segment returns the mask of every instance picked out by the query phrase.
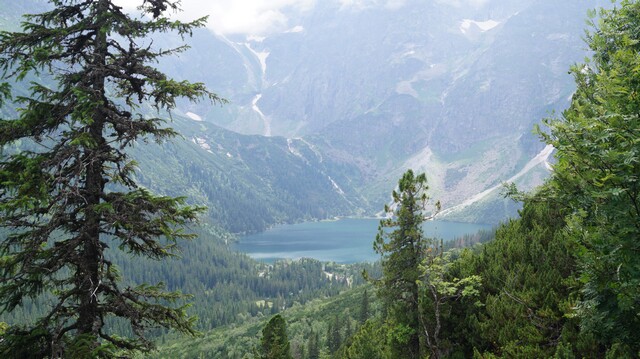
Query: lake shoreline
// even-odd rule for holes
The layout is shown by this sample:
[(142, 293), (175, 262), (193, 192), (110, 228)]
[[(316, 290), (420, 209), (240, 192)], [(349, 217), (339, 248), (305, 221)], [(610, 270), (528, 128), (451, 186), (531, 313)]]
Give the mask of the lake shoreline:
[[(270, 261), (280, 259), (312, 258), (325, 262), (347, 263), (366, 262), (373, 262), (379, 259), (379, 255), (374, 252), (373, 245), (377, 231), (380, 218), (345, 218), (276, 225), (264, 232), (242, 236), (233, 245), (234, 249), (260, 261)], [(483, 229), (491, 229), (493, 225), (433, 220), (424, 222), (425, 235), (434, 238), (449, 240), (461, 237), (467, 234), (474, 234)]]

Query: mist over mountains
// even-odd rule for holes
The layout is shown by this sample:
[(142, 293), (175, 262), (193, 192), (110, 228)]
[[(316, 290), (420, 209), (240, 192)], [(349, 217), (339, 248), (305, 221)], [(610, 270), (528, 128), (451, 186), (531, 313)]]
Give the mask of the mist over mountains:
[[(608, 4), (604, 1), (530, 1), (343, 1), (285, 2), (278, 9), (285, 21), (261, 33), (219, 33), (204, 28), (186, 40), (192, 49), (159, 63), (161, 68), (175, 78), (201, 82), (231, 102), (226, 105), (180, 103), (172, 124), (185, 137), (159, 149), (140, 145), (134, 149), (141, 165), (139, 183), (163, 193), (184, 195), (210, 207), (210, 220), (236, 232), (261, 230), (275, 223), (353, 215), (373, 215), (381, 210), (399, 176), (408, 168), (427, 173), (433, 197), (443, 202), (443, 219), (495, 223), (514, 213), (517, 205), (501, 197), (501, 183), (509, 180), (528, 190), (548, 176), (552, 148), (546, 148), (531, 131), (536, 122), (567, 107), (575, 86), (567, 69), (586, 55), (582, 39), (588, 10)], [(6, 7), (2, 26), (14, 26), (22, 12), (38, 12), (43, 1), (31, 1)], [(177, 47), (183, 40), (170, 36), (152, 39), (157, 48)]]
[[(315, 159), (331, 159), (339, 164), (345, 181), (336, 184), (357, 194), (355, 204), (369, 214), (381, 209), (396, 178), (408, 167), (427, 172), (434, 197), (441, 200), (451, 219), (493, 222), (512, 212), (515, 206), (500, 198), (500, 182), (511, 180), (526, 189), (540, 183), (547, 174), (550, 153), (531, 131), (542, 118), (567, 108), (574, 86), (567, 68), (586, 56), (582, 38), (588, 10), (605, 5), (602, 1), (521, 1), (424, 2), (338, 1), (319, 2), (310, 10), (289, 12), (287, 30), (265, 35), (199, 33), (192, 40), (193, 48), (178, 60), (163, 65), (179, 76), (202, 80), (232, 101), (222, 109), (194, 105), (184, 110), (199, 114), (204, 121), (239, 133), (304, 139), (315, 151)], [(339, 177), (333, 169), (328, 169), (331, 178)]]

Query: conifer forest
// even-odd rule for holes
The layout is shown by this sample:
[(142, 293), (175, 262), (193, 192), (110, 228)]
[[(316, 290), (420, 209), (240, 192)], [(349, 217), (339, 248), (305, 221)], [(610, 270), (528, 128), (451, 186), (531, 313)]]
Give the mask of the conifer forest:
[[(220, 1), (180, 0), (0, 0), (0, 358), (192, 358), (249, 359), (640, 358), (640, 2), (633, 0), (490, 0), (424, 1), (346, 0)], [(467, 224), (483, 225), (470, 232), (445, 238), (448, 228)], [(358, 243), (358, 228), (374, 220), (379, 226)], [(261, 234), (286, 232), (293, 238), (271, 240)], [(338, 226), (350, 234), (336, 240)], [(321, 226), (337, 232), (312, 232)]]

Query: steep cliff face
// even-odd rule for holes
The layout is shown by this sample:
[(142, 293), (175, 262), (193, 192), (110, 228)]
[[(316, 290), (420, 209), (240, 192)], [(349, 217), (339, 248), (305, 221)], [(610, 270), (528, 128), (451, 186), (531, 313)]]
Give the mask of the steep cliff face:
[[(499, 0), (417, 1), (339, 0), (318, 2), (302, 11), (295, 7), (284, 9), (288, 19), (287, 30), (265, 34), (215, 34), (208, 30), (197, 31), (189, 41), (190, 50), (160, 63), (162, 69), (177, 78), (203, 82), (231, 102), (223, 107), (183, 102), (175, 115), (198, 119), (179, 125), (192, 141), (172, 154), (179, 165), (184, 151), (200, 151), (202, 156), (219, 156), (213, 147), (207, 152), (198, 141), (221, 143), (232, 138), (244, 162), (243, 172), (234, 172), (219, 164), (221, 170), (239, 176), (239, 183), (254, 183), (231, 191), (229, 196), (240, 196), (244, 189), (255, 194), (253, 202), (265, 208), (277, 208), (279, 199), (292, 206), (273, 215), (267, 222), (352, 213), (376, 213), (388, 199), (388, 192), (406, 168), (428, 173), (433, 196), (441, 200), (450, 218), (477, 221), (493, 221), (513, 212), (514, 206), (500, 198), (500, 182), (513, 180), (528, 188), (541, 182), (548, 172), (549, 153), (531, 132), (533, 125), (552, 112), (564, 110), (573, 91), (573, 80), (567, 73), (568, 67), (585, 56), (582, 38), (587, 10), (610, 3), (603, 0)], [(279, 156), (280, 175), (305, 173), (306, 179), (318, 176), (316, 192), (290, 191), (291, 187), (304, 188), (304, 184), (281, 180), (264, 169)], [(2, 26), (17, 24), (17, 14), (32, 11), (44, 1), (21, 2), (3, 1)], [(163, 37), (152, 40), (157, 47), (172, 47), (181, 43), (179, 38)], [(304, 160), (290, 149), (298, 144), (314, 155), (315, 161)], [(320, 211), (298, 211), (305, 196), (318, 199), (313, 203)], [(229, 180), (216, 176), (209, 176), (222, 182), (209, 185), (222, 189)], [(291, 170), (286, 166), (297, 166), (296, 161), (304, 162), (307, 169)], [(225, 163), (228, 158), (224, 151), (215, 163)], [(209, 199), (211, 207), (219, 206), (212, 193)], [(210, 158), (196, 166), (210, 167)], [(208, 138), (194, 134), (206, 130)], [(545, 157), (530, 167), (532, 159)], [(158, 188), (176, 185), (159, 183)], [(267, 183), (266, 189), (254, 184)]]
[[(573, 91), (573, 81), (567, 73), (568, 66), (584, 58), (583, 32), (587, 10), (600, 5), (598, 1), (523, 1), (447, 2), (402, 2), (393, 7), (386, 3), (367, 2), (351, 3), (324, 2), (311, 12), (294, 20), (295, 30), (251, 42), (257, 53), (267, 54), (258, 103), (262, 117), (269, 117), (269, 134), (307, 137), (326, 153), (359, 168), (361, 176), (356, 180), (365, 196), (378, 205), (384, 202), (395, 177), (410, 165), (429, 173), (433, 189), (446, 207), (453, 207), (509, 179), (521, 171), (528, 162), (544, 150), (531, 131), (533, 125), (551, 113), (565, 108)], [(516, 178), (526, 187), (540, 182), (547, 168), (541, 161), (539, 166)], [(494, 203), (475, 207), (499, 209), (500, 214), (491, 213), (492, 218), (504, 215), (503, 209), (513, 207)], [(256, 127), (238, 125), (248, 118), (238, 117), (231, 127), (241, 131), (256, 131)], [(464, 213), (455, 218), (483, 220), (484, 215)], [(258, 128), (256, 133), (266, 133), (265, 128)], [(483, 199), (500, 197), (493, 193)]]
[(212, 108), (202, 104), (184, 108), (201, 114), (203, 119), (239, 133), (292, 138), (302, 137), (326, 158), (338, 163), (328, 175), (339, 180), (338, 186), (353, 187), (363, 201), (358, 202), (368, 213), (381, 208), (398, 176), (408, 167), (427, 172), (434, 196), (441, 200), (450, 218), (477, 221), (493, 221), (513, 212), (515, 207), (499, 195), (501, 182), (513, 180), (527, 188), (541, 182), (548, 170), (545, 160), (520, 173), (531, 160), (543, 152), (544, 147), (531, 132), (533, 125), (554, 111), (561, 111), (568, 105), (573, 89), (573, 79), (567, 74), (568, 66), (584, 58), (583, 32), (587, 10), (602, 5), (603, 1), (501, 0), (461, 1), (322, 1), (305, 12), (289, 11), (288, 30), (262, 36), (197, 34), (192, 43), (193, 48), (179, 59), (170, 59), (165, 65), (186, 78), (203, 81), (230, 99), (232, 104), (223, 108)]

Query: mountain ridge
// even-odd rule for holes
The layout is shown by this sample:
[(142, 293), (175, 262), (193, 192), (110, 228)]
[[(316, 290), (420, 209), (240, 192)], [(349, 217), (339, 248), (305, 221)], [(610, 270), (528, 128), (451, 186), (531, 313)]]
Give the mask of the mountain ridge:
[[(563, 2), (523, 0), (507, 2), (493, 0), (479, 7), (408, 1), (391, 6), (386, 2), (363, 2), (357, 7), (337, 2), (322, 2), (303, 12), (290, 8), (288, 31), (261, 36), (215, 34), (203, 28), (187, 40), (192, 49), (159, 63), (160, 68), (175, 78), (201, 82), (231, 102), (223, 107), (179, 101), (174, 124), (187, 141), (178, 140), (163, 150), (134, 150), (141, 163), (140, 182), (162, 193), (185, 194), (212, 209), (207, 219), (237, 232), (262, 230), (273, 224), (348, 215), (372, 215), (383, 207), (398, 175), (409, 167), (428, 174), (433, 198), (439, 199), (445, 208), (452, 208), (512, 178), (545, 147), (530, 131), (545, 115), (565, 109), (575, 86), (566, 69), (585, 55), (580, 38), (587, 9), (602, 5), (600, 0)], [(515, 213), (515, 208), (497, 194), (446, 219), (495, 223)], [(544, 180), (546, 167), (541, 164), (519, 180), (525, 190)], [(16, 19), (27, 8), (37, 12), (43, 1), (34, 1), (10, 7), (5, 17)], [(170, 48), (182, 43), (179, 37), (165, 36), (153, 39), (155, 46)], [(303, 159), (288, 148), (293, 143), (310, 154)], [(277, 157), (280, 168), (267, 170)], [(226, 199), (217, 201), (216, 191)], [(190, 160), (195, 169), (185, 168)], [(168, 162), (179, 172), (173, 174)], [(240, 223), (253, 223), (243, 229)]]

